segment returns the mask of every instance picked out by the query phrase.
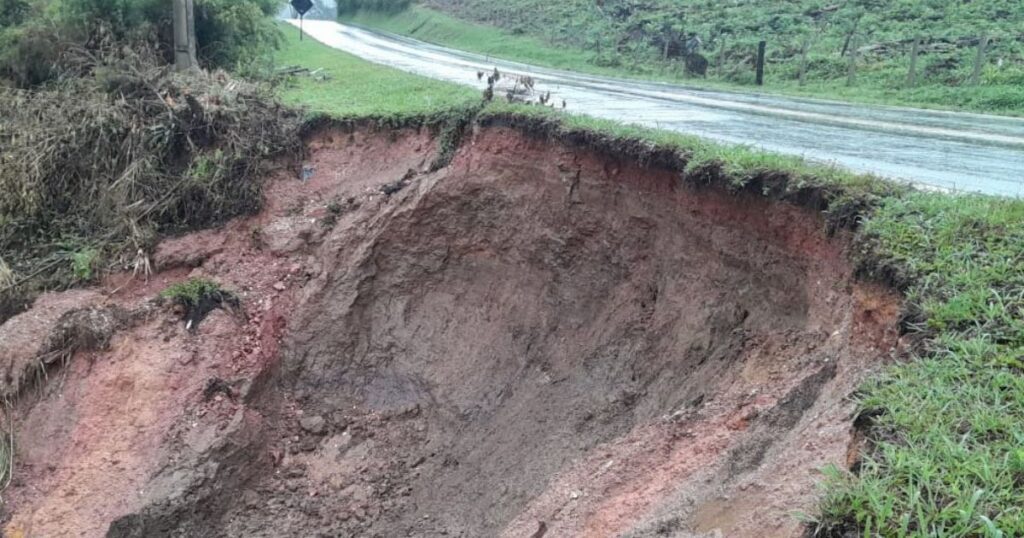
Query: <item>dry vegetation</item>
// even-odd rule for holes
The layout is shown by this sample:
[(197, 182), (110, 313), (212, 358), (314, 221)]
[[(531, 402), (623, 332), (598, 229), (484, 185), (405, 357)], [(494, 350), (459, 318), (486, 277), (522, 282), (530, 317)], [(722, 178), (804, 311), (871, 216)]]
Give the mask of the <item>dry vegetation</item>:
[(0, 249), (9, 265), (0, 293), (8, 294), (17, 285), (22, 293), (94, 278), (106, 264), (132, 265), (152, 247), (158, 235), (213, 224), (256, 210), (261, 202), (261, 177), (269, 159), (298, 147), (298, 114), (279, 105), (267, 89), (220, 72), (176, 74), (149, 49), (124, 46), (111, 40), (90, 48), (72, 47), (61, 60), (62, 75), (57, 82), (35, 89), (0, 88), (0, 97), (8, 104), (0, 112), (0, 189), (9, 194), (0, 200)]

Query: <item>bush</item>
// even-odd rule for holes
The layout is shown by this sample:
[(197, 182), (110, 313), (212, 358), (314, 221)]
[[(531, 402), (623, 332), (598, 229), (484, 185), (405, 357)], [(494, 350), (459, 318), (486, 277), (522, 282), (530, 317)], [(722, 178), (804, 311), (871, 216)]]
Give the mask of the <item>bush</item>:
[(360, 11), (370, 11), (386, 13), (396, 13), (408, 9), (412, 0), (338, 0), (338, 14), (353, 13)]
[(202, 278), (193, 278), (189, 280), (172, 285), (160, 293), (160, 298), (172, 301), (182, 309), (182, 317), (189, 328), (194, 330), (203, 319), (216, 308), (224, 308), (239, 309), (240, 301), (237, 295), (224, 289), (216, 282)]
[[(44, 9), (22, 9), (19, 0), (0, 0), (0, 20), (10, 24), (0, 24), (0, 75), (18, 87), (27, 88), (52, 80), (61, 73), (59, 62), (62, 52), (73, 45), (93, 50), (99, 43), (98, 36), (134, 46), (141, 41), (156, 49), (165, 62), (173, 61), (173, 25), (171, 4), (165, 0), (50, 0)], [(198, 58), (204, 67), (233, 69), (250, 64), (268, 55), (278, 44), (280, 34), (271, 17), (281, 5), (275, 0), (195, 0), (195, 18)]]
[(261, 205), (262, 177), (267, 160), (285, 152), (298, 151), (298, 115), (280, 106), (266, 88), (229, 77), (224, 72), (177, 74), (161, 65), (152, 49), (133, 50), (105, 40), (94, 50), (71, 48), (66, 55), (67, 75), (38, 91), (0, 89), (5, 106), (0, 109), (0, 197), (0, 249), (17, 274), (40, 274), (49, 279), (36, 287), (58, 287), (95, 277), (100, 252), (134, 256), (140, 249), (147, 252), (159, 234), (202, 227), (257, 210)]
[(58, 62), (63, 50), (62, 40), (55, 26), (38, 22), (34, 22), (25, 26), (0, 29), (0, 82), (6, 80), (16, 87), (27, 88), (39, 85), (56, 77)]
[(31, 10), (27, 0), (0, 0), (0, 28), (4, 28), (18, 25), (24, 22)]

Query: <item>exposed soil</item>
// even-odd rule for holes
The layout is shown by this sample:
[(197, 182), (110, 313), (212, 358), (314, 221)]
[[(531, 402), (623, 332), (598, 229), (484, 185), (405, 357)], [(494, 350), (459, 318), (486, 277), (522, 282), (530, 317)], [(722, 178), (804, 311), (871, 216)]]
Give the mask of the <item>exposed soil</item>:
[[(850, 394), (867, 373), (896, 351), (899, 302), (892, 292), (854, 279), (845, 231), (829, 237), (820, 213), (750, 194), (686, 186), (674, 172), (497, 126), (473, 131), (447, 167), (428, 173), (438, 149), (430, 133), (324, 130), (313, 136), (305, 181), (285, 172), (268, 186), (264, 211), (221, 228), (163, 242), (153, 260), (158, 272), (149, 281), (117, 274), (97, 289), (45, 296), (31, 310), (0, 326), (0, 359), (8, 373), (3, 389), (14, 403), (17, 455), (14, 482), (4, 494), (7, 537), (287, 536), (633, 536), (797, 536), (803, 531), (795, 513), (813, 511), (821, 466), (845, 463), (852, 439)], [(191, 331), (171, 306), (153, 302), (160, 290), (191, 275), (215, 279), (242, 299), (239, 311), (216, 310)], [(66, 328), (69, 320), (85, 325), (109, 312), (110, 330), (73, 345), (50, 334), (94, 334)]]

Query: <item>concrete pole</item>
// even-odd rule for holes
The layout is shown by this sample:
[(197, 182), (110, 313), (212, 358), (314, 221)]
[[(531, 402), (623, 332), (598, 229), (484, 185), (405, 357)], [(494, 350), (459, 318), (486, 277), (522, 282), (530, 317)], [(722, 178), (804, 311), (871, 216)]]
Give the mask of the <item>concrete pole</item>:
[(187, 71), (198, 67), (195, 33), (194, 14), (194, 7), (193, 0), (173, 0), (174, 51), (175, 68), (179, 71)]

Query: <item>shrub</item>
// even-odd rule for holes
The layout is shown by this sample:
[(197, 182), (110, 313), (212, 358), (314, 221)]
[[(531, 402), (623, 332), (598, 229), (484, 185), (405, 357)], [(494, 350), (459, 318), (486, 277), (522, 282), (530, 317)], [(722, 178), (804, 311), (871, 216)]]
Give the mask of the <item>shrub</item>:
[(224, 290), (218, 283), (204, 278), (192, 278), (190, 280), (172, 285), (160, 293), (160, 297), (172, 301), (183, 309), (183, 319), (187, 322), (189, 329), (195, 329), (198, 325), (212, 310), (226, 306), (236, 310), (241, 302), (234, 293)]
[[(108, 38), (131, 47), (142, 41), (157, 51), (165, 63), (173, 60), (173, 25), (171, 4), (165, 0), (52, 0), (41, 2), (45, 9), (22, 9), (17, 0), (0, 0), (0, 22), (9, 20), (9, 24), (0, 24), (0, 76), (21, 88), (32, 87), (54, 79), (62, 70), (59, 65), (63, 52), (69, 48), (80, 47), (91, 50)], [(201, 65), (208, 68), (236, 68), (247, 65), (269, 55), (279, 42), (280, 34), (271, 17), (281, 5), (275, 0), (195, 0), (195, 15), (197, 51)], [(9, 4), (10, 15), (4, 11)]]
[(100, 256), (100, 251), (91, 247), (85, 247), (78, 250), (71, 252), (70, 256), (73, 274), (76, 279), (81, 282), (88, 282), (94, 278)]
[(386, 13), (396, 13), (409, 8), (412, 0), (339, 0), (338, 5), (338, 14), (353, 13), (360, 11), (370, 11)]
[[(39, 286), (54, 287), (92, 278), (99, 262), (98, 252), (134, 255), (141, 249), (148, 252), (159, 233), (183, 231), (221, 222), (260, 208), (264, 166), (269, 158), (298, 149), (298, 115), (278, 104), (267, 88), (231, 78), (223, 72), (178, 74), (162, 66), (151, 49), (132, 50), (109, 40), (92, 51), (77, 47), (68, 51), (65, 75), (41, 91), (0, 90), (5, 105), (0, 111), (0, 169), (0, 251), (19, 274), (44, 276)], [(69, 237), (76, 238), (72, 248), (63, 243)]]
[(0, 28), (4, 28), (19, 25), (27, 18), (31, 10), (27, 0), (0, 0)]

